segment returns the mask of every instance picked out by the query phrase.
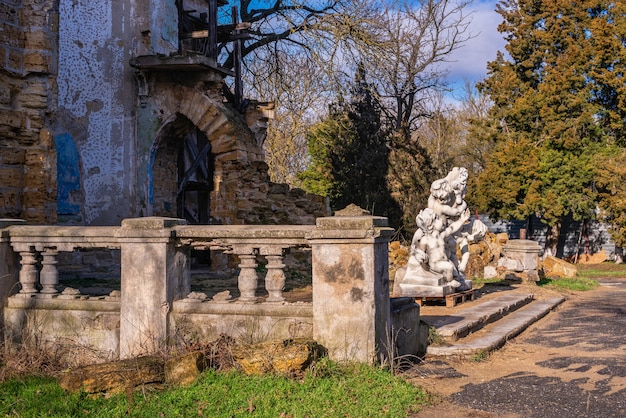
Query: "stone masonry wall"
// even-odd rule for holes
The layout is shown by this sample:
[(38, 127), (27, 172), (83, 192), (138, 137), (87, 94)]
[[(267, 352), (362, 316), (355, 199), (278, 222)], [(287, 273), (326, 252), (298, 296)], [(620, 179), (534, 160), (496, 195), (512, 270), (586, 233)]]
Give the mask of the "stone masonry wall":
[(56, 160), (53, 138), (48, 124), (55, 112), (56, 70), (56, 47), (58, 16), (52, 0), (0, 0), (0, 217), (15, 217), (24, 219), (31, 223), (56, 223)]
[(296, 188), (292, 189), (286, 184), (273, 183), (269, 181), (268, 166), (264, 161), (257, 161), (246, 163), (239, 161), (225, 163), (222, 181), (222, 189), (226, 191), (226, 195), (220, 196), (212, 208), (214, 214), (219, 220), (226, 218), (232, 224), (275, 224), (309, 225), (314, 224), (317, 217), (330, 216), (329, 206), (325, 198), (307, 193), (301, 189)]

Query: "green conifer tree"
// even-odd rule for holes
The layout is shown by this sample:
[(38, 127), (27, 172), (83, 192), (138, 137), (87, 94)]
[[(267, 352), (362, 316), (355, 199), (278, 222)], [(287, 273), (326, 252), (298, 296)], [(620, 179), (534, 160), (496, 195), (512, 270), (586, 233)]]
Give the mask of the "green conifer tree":
[(626, 67), (626, 18), (624, 2), (593, 0), (574, 2), (563, 0), (502, 0), (497, 9), (505, 21), (498, 28), (505, 36), (509, 58), (501, 54), (488, 65), (489, 76), (478, 86), (481, 92), (488, 95), (494, 104), (489, 115), (490, 124), (496, 134), (485, 140), (495, 141), (495, 150), (488, 159), (485, 169), (477, 178), (470, 196), (480, 208), (497, 218), (522, 219), (537, 214), (549, 227), (546, 249), (555, 253), (561, 222), (566, 215), (578, 220), (593, 218), (598, 202), (596, 183), (597, 154), (608, 145), (624, 146), (626, 117), (624, 71)]
[(372, 95), (377, 94), (366, 80), (365, 72), (360, 66), (356, 74), (349, 101), (342, 98), (330, 107), (328, 116), (309, 131), (307, 139), (311, 161), (310, 167), (299, 175), (304, 188), (308, 191), (330, 197), (332, 210), (339, 210), (352, 203), (370, 211), (375, 215), (387, 216), (393, 226), (399, 226), (400, 218), (398, 205), (391, 197), (387, 184), (387, 177), (389, 165), (389, 131), (382, 122), (380, 110)]

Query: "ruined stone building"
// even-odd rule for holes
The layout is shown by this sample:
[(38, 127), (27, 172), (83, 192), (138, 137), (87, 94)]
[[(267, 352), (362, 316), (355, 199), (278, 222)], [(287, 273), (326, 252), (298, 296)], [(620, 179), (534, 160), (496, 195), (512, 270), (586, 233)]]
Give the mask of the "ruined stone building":
[(208, 16), (224, 5), (221, 0), (199, 1), (189, 5), (190, 0), (0, 0), (0, 217), (25, 219), (30, 223), (118, 225), (123, 218), (149, 216), (183, 217), (192, 223), (252, 224), (257, 223), (313, 223), (316, 216), (328, 215), (327, 204), (320, 198), (269, 181), (262, 148), (267, 120), (271, 115), (271, 104), (252, 102), (243, 107), (224, 96), (223, 85), (234, 74), (221, 68), (211, 54), (196, 52), (198, 41), (181, 39), (182, 19), (208, 22), (207, 15), (191, 11), (207, 9)]

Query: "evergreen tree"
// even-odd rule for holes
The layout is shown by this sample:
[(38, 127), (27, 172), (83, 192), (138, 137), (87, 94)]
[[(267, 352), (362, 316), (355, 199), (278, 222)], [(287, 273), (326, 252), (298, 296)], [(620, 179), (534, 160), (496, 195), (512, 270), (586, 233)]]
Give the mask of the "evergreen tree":
[(392, 225), (397, 226), (399, 222), (398, 206), (391, 197), (387, 185), (387, 178), (389, 163), (389, 132), (381, 121), (381, 112), (372, 96), (376, 93), (367, 82), (364, 70), (359, 67), (352, 87), (350, 101), (341, 99), (330, 107), (328, 116), (309, 131), (307, 137), (311, 162), (310, 167), (299, 175), (304, 188), (308, 191), (330, 197), (331, 208), (338, 210), (352, 203), (370, 211), (374, 214), (388, 217)]
[(616, 245), (620, 248), (626, 248), (626, 149), (614, 146), (607, 149), (605, 153), (598, 158), (597, 163), (597, 173), (596, 184), (600, 193), (600, 219), (610, 224), (610, 233)]
[(623, 2), (600, 0), (585, 0), (578, 2), (562, 0), (502, 0), (497, 9), (505, 21), (498, 28), (505, 36), (510, 59), (501, 54), (488, 65), (489, 76), (478, 86), (481, 92), (488, 95), (494, 104), (489, 115), (492, 136), (486, 140), (495, 141), (495, 150), (488, 159), (485, 169), (476, 180), (472, 196), (479, 207), (498, 218), (521, 219), (535, 214), (550, 226), (546, 249), (555, 253), (561, 221), (568, 214), (576, 220), (592, 219), (598, 200), (594, 180), (596, 176), (596, 155), (609, 144), (624, 145), (626, 118), (624, 72), (626, 64), (626, 16)]

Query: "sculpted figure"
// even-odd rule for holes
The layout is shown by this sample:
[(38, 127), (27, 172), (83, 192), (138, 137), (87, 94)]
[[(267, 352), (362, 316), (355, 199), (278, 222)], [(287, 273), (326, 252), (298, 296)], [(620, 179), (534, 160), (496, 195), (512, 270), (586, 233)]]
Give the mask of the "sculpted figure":
[[(397, 287), (399, 293), (418, 296), (442, 296), (451, 292), (471, 289), (472, 282), (465, 280), (465, 272), (469, 259), (469, 242), (483, 238), (488, 228), (478, 220), (470, 220), (470, 213), (465, 198), (467, 190), (468, 171), (464, 168), (455, 167), (443, 178), (436, 180), (431, 185), (428, 207), (422, 210), (416, 218), (417, 229), (412, 240), (409, 260), (403, 273), (398, 276)], [(457, 245), (460, 249), (461, 261), (457, 257)]]
[[(461, 213), (467, 210), (467, 204), (464, 199), (467, 191), (468, 170), (464, 168), (454, 167), (445, 178), (437, 180), (431, 185), (431, 193), (427, 206), (437, 212), (446, 222), (459, 217)], [(469, 261), (469, 243), (476, 240), (483, 238), (487, 230), (486, 226), (478, 220), (474, 220), (469, 224), (464, 226), (454, 237), (450, 237), (446, 242), (446, 246), (450, 260), (456, 265), (457, 269), (463, 276)], [(456, 252), (457, 244), (460, 249), (462, 254), (460, 262), (456, 256)]]
[(422, 231), (421, 236), (414, 244), (412, 252), (416, 254), (422, 253), (424, 258), (427, 262), (429, 271), (442, 275), (446, 282), (448, 282), (454, 287), (460, 286), (460, 282), (455, 280), (459, 275), (458, 271), (455, 265), (449, 258), (447, 253), (445, 240), (460, 229), (469, 217), (469, 211), (465, 210), (457, 220), (446, 227), (443, 221), (436, 212), (428, 207), (420, 212), (416, 219), (417, 225), (420, 231)]
[[(446, 227), (451, 220), (457, 219), (467, 208), (467, 204), (462, 198), (459, 200), (452, 183), (449, 179), (448, 177), (436, 180), (432, 183), (428, 203), (428, 208), (435, 211)], [(456, 238), (452, 236), (448, 236), (445, 242), (445, 246), (448, 258), (456, 267), (457, 271), (464, 272), (459, 267), (459, 262), (456, 255), (456, 247), (457, 243)]]
[(462, 204), (467, 208), (467, 205), (464, 200), (467, 191), (467, 187), (468, 173), (467, 169), (462, 167), (455, 167), (447, 174), (446, 179), (451, 185), (455, 195), (455, 200), (454, 205), (459, 208)]
[(433, 210), (446, 222), (450, 218), (457, 218), (468, 207), (462, 196), (459, 201), (459, 196), (454, 188), (452, 183), (446, 178), (445, 178), (434, 181), (431, 186), (428, 202), (428, 207)]

